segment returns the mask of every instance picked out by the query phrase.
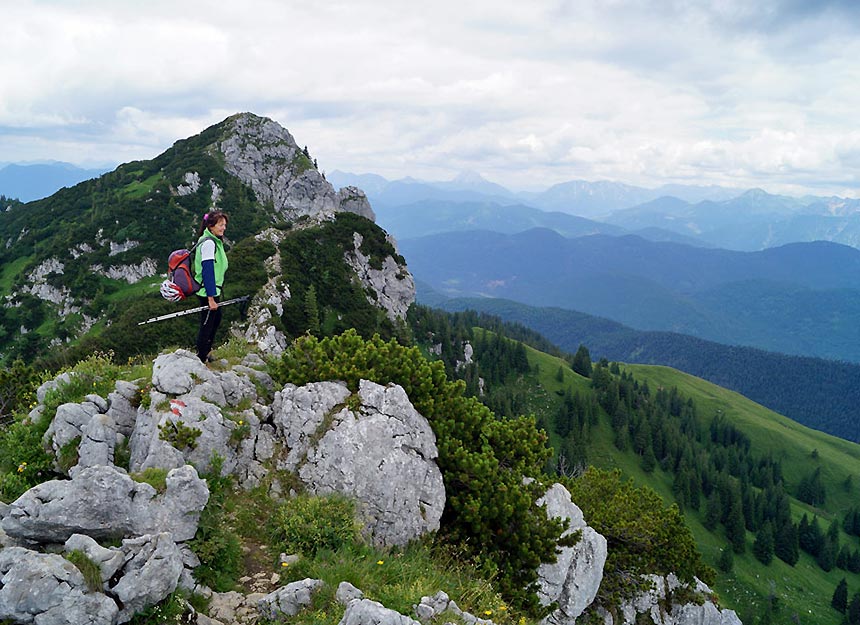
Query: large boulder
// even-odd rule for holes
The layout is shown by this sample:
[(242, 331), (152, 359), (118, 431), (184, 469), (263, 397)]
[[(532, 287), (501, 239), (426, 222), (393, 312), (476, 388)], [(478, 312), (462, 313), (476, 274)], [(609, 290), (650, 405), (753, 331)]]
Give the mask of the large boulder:
[(209, 494), (205, 481), (199, 478), (195, 469), (190, 464), (168, 472), (165, 492), (159, 495), (150, 484), (136, 482), (124, 472), (109, 466), (97, 466), (84, 469), (74, 475), (73, 479), (44, 482), (32, 488), (11, 504), (2, 522), (3, 529), (10, 536), (42, 543), (64, 543), (73, 533), (85, 534), (98, 540), (169, 531), (177, 541), (189, 540), (195, 535), (200, 513), (207, 503)]
[(541, 604), (545, 606), (557, 601), (558, 607), (543, 620), (548, 625), (572, 624), (592, 602), (596, 596), (603, 577), (603, 569), (607, 556), (607, 540), (586, 524), (581, 511), (571, 500), (570, 493), (560, 484), (554, 484), (537, 503), (545, 507), (548, 518), (562, 518), (566, 523), (565, 536), (577, 531), (581, 532), (580, 540), (573, 546), (560, 549), (555, 563), (544, 563), (538, 568), (539, 584), (538, 596)]
[(402, 387), (394, 385), (386, 387), (362, 379), (358, 393), (354, 396), (341, 384), (326, 382), (309, 384), (301, 388), (289, 385), (279, 394), (273, 406), (273, 417), (277, 431), (284, 437), (290, 450), (284, 462), (286, 468), (295, 470), (308, 491), (317, 494), (340, 493), (357, 499), (366, 529), (376, 545), (402, 545), (423, 534), (437, 530), (445, 502), (445, 492), (441, 473), (435, 461), (438, 455), (434, 434), (427, 420), (414, 409)]
[(0, 620), (9, 620), (16, 623), (44, 625), (113, 625), (118, 614), (117, 604), (103, 594), (89, 592), (82, 574), (75, 565), (59, 555), (38, 553), (19, 547), (8, 547), (0, 550)]
[(117, 623), (129, 622), (135, 613), (161, 601), (174, 591), (184, 567), (181, 552), (169, 533), (159, 533), (122, 541), (122, 550), (126, 555), (126, 561), (120, 580), (109, 589), (122, 606)]
[[(241, 449), (246, 440), (256, 441), (261, 423), (255, 412), (267, 413), (268, 409), (258, 403), (256, 382), (265, 387), (273, 383), (268, 375), (244, 365), (222, 372), (211, 371), (191, 352), (182, 349), (156, 357), (154, 362), (149, 409), (139, 412), (130, 439), (130, 471), (140, 471), (154, 467), (170, 469), (191, 463), (203, 473), (210, 471), (212, 459), (217, 455), (222, 459), (221, 474), (240, 473), (240, 482), (255, 485), (261, 477), (261, 466), (253, 450)], [(180, 429), (200, 432), (190, 446), (171, 436)], [(223, 410), (248, 402), (253, 406), (238, 417), (228, 418)], [(238, 431), (240, 420), (245, 427)], [(269, 444), (264, 435), (263, 447)]]

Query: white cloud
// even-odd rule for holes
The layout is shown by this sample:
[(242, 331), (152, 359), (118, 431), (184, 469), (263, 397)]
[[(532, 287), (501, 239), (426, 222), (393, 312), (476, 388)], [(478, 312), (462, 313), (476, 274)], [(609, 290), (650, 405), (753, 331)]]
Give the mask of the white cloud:
[(3, 3), (5, 54), (0, 57), (0, 151), (6, 161), (56, 158), (80, 163), (152, 158), (171, 144), (241, 110), (274, 117), (317, 157), (321, 168), (380, 173), (387, 176), (452, 177), (461, 169), (473, 170), (511, 186), (535, 187), (575, 178), (610, 179), (650, 186), (676, 181), (763, 187), (773, 191), (837, 190), (857, 194), (856, 112), (860, 106), (860, 50), (849, 3), (832, 2), (811, 10), (806, 3), (685, 0), (657, 3), (632, 0), (537, 0), (527, 3), (442, 0), (413, 7), (393, 0), (359, 0), (314, 4), (275, 0), (248, 0), (241, 2), (90, 0), (73, 3), (39, 0)]

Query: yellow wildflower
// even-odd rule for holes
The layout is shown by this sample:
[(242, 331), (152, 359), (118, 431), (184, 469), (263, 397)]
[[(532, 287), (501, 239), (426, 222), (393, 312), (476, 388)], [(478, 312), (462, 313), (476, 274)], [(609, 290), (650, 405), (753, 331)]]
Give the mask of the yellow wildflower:
[(377, 565), (383, 565), (384, 563), (384, 561), (382, 560), (378, 560), (377, 563)]

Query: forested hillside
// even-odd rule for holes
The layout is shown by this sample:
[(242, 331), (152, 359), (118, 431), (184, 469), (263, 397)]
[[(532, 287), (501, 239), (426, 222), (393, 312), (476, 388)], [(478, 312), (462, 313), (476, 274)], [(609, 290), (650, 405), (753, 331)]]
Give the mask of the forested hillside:
[[(453, 314), (448, 326), (441, 315), (423, 310), (419, 327), (435, 324), (442, 332), (452, 332), (455, 346), (467, 340), (475, 347), (474, 365), (451, 363), (450, 368), (501, 415), (532, 411), (548, 433), (555, 452), (549, 469), (561, 475), (579, 475), (589, 466), (621, 470), (624, 476), (655, 489), (667, 501), (673, 501), (681, 508), (707, 563), (718, 569), (716, 589), (747, 623), (766, 622), (839, 623), (852, 596), (860, 607), (860, 546), (857, 505), (860, 472), (860, 446), (805, 428), (741, 396), (670, 368), (602, 362), (592, 363), (589, 351), (583, 347), (561, 359), (527, 347), (525, 365), (517, 343), (505, 349), (501, 334), (517, 335), (528, 342), (528, 332), (520, 327), (500, 324), (475, 313)], [(830, 605), (832, 596), (843, 577), (850, 592), (839, 610)], [(580, 502), (588, 518), (590, 510), (587, 500)]]
[(436, 306), (450, 311), (477, 310), (526, 326), (539, 333), (567, 352), (575, 352), (580, 344), (588, 345), (594, 357), (631, 363), (668, 365), (737, 392), (771, 409), (809, 427), (855, 442), (860, 441), (860, 365), (816, 358), (792, 356), (745, 347), (729, 346), (676, 333), (635, 330), (614, 321), (560, 308), (536, 308), (508, 300), (467, 298), (435, 301)]

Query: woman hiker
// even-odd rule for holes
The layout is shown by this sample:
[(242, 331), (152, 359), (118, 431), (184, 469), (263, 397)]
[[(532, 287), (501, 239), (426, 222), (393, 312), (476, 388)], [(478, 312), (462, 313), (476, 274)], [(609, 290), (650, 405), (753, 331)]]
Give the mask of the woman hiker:
[(200, 312), (200, 324), (197, 340), (197, 356), (204, 363), (213, 361), (210, 355), (215, 334), (221, 322), (222, 312), (218, 305), (221, 295), (228, 263), (223, 242), (223, 237), (229, 218), (227, 214), (221, 211), (210, 211), (203, 218), (200, 228), (198, 242), (194, 259), (194, 276), (196, 281), (204, 286), (196, 293), (202, 305), (208, 308)]

